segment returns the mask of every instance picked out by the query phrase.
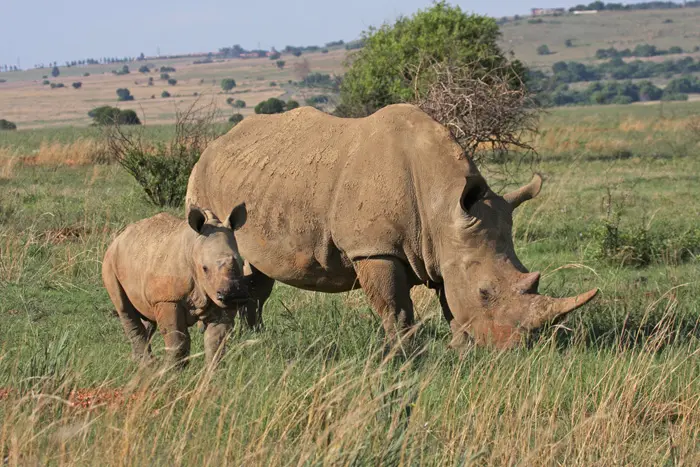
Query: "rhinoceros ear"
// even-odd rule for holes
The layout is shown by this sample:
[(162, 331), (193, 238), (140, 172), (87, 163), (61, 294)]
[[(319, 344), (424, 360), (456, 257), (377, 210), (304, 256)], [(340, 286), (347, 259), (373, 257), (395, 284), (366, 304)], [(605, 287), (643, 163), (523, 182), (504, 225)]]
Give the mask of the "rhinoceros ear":
[(504, 199), (511, 205), (513, 209), (517, 208), (520, 204), (537, 196), (540, 192), (543, 180), (540, 174), (535, 174), (530, 183), (514, 191), (504, 195)]
[(468, 212), (471, 207), (480, 199), (481, 199), (486, 191), (486, 187), (485, 180), (480, 177), (467, 177), (464, 189), (460, 197), (460, 206), (464, 212)]
[(242, 203), (234, 207), (226, 222), (226, 227), (227, 227), (235, 231), (241, 228), (245, 223), (247, 219), (247, 211), (245, 203)]
[(202, 228), (206, 221), (206, 216), (204, 212), (199, 207), (195, 206), (190, 206), (188, 214), (188, 224), (195, 232), (200, 233)]

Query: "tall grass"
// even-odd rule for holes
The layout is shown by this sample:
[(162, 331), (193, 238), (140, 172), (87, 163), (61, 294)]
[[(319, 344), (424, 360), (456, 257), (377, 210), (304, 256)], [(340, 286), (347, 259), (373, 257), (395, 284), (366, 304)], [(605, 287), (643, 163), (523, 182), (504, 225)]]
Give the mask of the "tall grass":
[[(541, 291), (560, 297), (598, 286), (602, 292), (595, 301), (535, 335), (527, 346), (504, 353), (468, 347), (459, 352), (447, 349), (450, 335), (433, 293), (417, 288), (411, 294), (420, 324), (409, 356), (385, 357), (381, 325), (361, 291), (336, 295), (315, 294), (277, 285), (265, 309), (266, 330), (256, 333), (237, 328), (226, 356), (216, 370), (204, 367), (202, 335), (192, 329), (192, 363), (182, 372), (162, 368), (163, 338), (154, 337), (155, 366), (141, 367), (129, 360), (129, 345), (100, 280), (100, 264), (106, 247), (125, 225), (158, 212), (144, 197), (138, 185), (116, 164), (67, 166), (59, 149), (46, 165), (14, 163), (0, 185), (0, 456), (7, 465), (516, 465), (697, 465), (700, 461), (700, 276), (696, 257), (677, 261), (664, 253), (640, 265), (598, 257), (601, 245), (593, 230), (612, 216), (623, 233), (643, 225), (653, 238), (675, 239), (697, 227), (700, 169), (696, 156), (596, 158), (594, 152), (543, 152), (540, 169), (547, 178), (541, 195), (515, 211), (514, 237), (519, 258), (532, 270), (542, 270)], [(649, 130), (643, 109), (629, 115), (602, 109), (598, 124), (591, 108), (556, 114), (546, 128), (566, 127), (567, 118), (600, 129), (599, 134)], [(28, 155), (8, 145), (0, 157), (0, 163)], [(669, 140), (678, 137), (671, 125), (658, 136)], [(586, 130), (588, 142), (598, 133)]]

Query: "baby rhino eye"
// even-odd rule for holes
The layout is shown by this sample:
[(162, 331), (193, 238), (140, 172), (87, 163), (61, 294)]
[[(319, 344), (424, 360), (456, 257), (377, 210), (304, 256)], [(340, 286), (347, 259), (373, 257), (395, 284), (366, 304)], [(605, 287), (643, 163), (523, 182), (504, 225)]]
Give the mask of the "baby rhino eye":
[(203, 265), (202, 268), (203, 272), (206, 273), (208, 272), (208, 267), (205, 265)]
[(485, 288), (479, 288), (479, 294), (480, 298), (483, 302), (487, 302), (491, 299), (491, 294), (489, 290)]

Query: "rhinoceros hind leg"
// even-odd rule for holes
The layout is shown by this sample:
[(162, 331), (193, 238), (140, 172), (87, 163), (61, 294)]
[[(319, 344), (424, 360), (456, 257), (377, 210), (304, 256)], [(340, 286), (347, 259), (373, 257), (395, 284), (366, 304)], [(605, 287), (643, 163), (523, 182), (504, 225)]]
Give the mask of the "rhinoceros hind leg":
[(250, 264), (246, 263), (244, 269), (245, 278), (248, 282), (250, 297), (245, 307), (244, 314), (246, 322), (249, 328), (255, 330), (261, 330), (263, 327), (262, 313), (264, 304), (271, 294), (275, 281), (258, 270)]
[(118, 279), (111, 269), (109, 262), (105, 262), (103, 269), (103, 280), (109, 296), (112, 301), (125, 333), (130, 341), (132, 348), (132, 358), (137, 361), (150, 359), (149, 333), (142, 323), (141, 316), (128, 298)]
[(414, 321), (413, 305), (410, 296), (410, 287), (405, 264), (396, 258), (387, 256), (358, 260), (353, 263), (360, 283), (372, 306), (382, 319), (387, 338), (392, 342), (397, 336), (397, 331), (402, 334), (412, 326)]

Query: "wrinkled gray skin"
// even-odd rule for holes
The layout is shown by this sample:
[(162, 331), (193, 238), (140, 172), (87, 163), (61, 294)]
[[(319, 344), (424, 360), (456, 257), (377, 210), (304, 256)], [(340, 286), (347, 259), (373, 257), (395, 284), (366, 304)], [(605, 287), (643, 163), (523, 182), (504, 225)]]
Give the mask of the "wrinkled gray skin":
[(224, 224), (210, 211), (192, 207), (189, 211), (188, 220), (184, 221), (164, 212), (129, 226), (112, 242), (105, 255), (102, 271), (103, 281), (125, 331), (131, 342), (134, 358), (150, 358), (150, 340), (157, 326), (163, 335), (168, 356), (172, 363), (181, 363), (189, 353), (190, 343), (188, 327), (199, 321), (207, 324), (204, 339), (206, 360), (210, 363), (217, 361), (224, 351), (224, 340), (231, 329), (238, 309), (248, 298), (247, 288), (242, 279), (242, 263), (234, 234), (246, 221), (246, 207), (241, 203), (229, 213)]
[(241, 254), (254, 270), (251, 291), (258, 305), (248, 307), (246, 314), (249, 325), (261, 325), (261, 310), (275, 280), (304, 289), (326, 292), (344, 292), (361, 286), (383, 321), (390, 338), (397, 326), (404, 329), (414, 322), (410, 288), (421, 283), (436, 289), (457, 344), (468, 334), (479, 344), (491, 344), (502, 348), (515, 346), (531, 330), (588, 302), (597, 291), (561, 300), (536, 294), (540, 273), (528, 273), (515, 254), (512, 238), (512, 212), (519, 204), (539, 194), (542, 179), (537, 175), (530, 184), (502, 197), (494, 193), (446, 129), (416, 107), (406, 104), (389, 106), (364, 119), (341, 119), (306, 106), (280, 115), (251, 116), (208, 146), (190, 176), (186, 205), (208, 205), (218, 215), (233, 204), (246, 200), (250, 214), (247, 224), (237, 235)]

